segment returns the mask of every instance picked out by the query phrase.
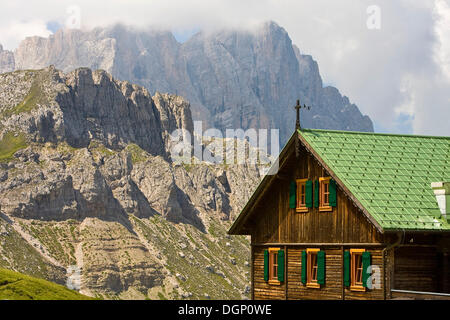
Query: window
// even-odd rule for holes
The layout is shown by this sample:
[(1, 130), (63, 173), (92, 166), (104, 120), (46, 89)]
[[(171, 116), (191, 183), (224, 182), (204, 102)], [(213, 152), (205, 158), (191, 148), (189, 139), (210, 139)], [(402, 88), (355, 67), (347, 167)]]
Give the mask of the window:
[(351, 259), (350, 263), (351, 267), (350, 280), (350, 290), (357, 291), (365, 291), (365, 287), (363, 285), (363, 261), (362, 257), (364, 252), (365, 252), (365, 249), (351, 249), (350, 252), (350, 259)]
[(284, 261), (285, 254), (284, 250), (277, 248), (269, 248), (264, 251), (264, 281), (266, 281), (270, 284), (275, 285), (279, 285), (284, 282), (285, 274), (285, 265)]
[(318, 258), (317, 260), (319, 250), (321, 249), (307, 249), (307, 281), (306, 286), (310, 288), (320, 288), (320, 284), (318, 282)]
[(280, 284), (280, 282), (278, 279), (278, 254), (280, 249), (278, 248), (269, 248), (269, 284)]
[(320, 177), (319, 180), (320, 187), (319, 188), (320, 192), (319, 199), (319, 211), (332, 211), (332, 207), (330, 204), (330, 177)]
[(306, 205), (306, 183), (308, 179), (298, 179), (297, 181), (296, 179), (297, 189), (296, 187), (297, 192), (296, 197), (297, 201), (296, 206), (296, 212), (306, 212), (308, 211), (308, 207)]

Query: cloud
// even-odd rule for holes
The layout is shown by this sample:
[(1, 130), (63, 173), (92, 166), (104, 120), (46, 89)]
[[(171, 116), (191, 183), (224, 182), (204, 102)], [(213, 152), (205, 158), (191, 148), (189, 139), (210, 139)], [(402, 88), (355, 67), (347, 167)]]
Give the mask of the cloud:
[(395, 106), (395, 111), (398, 116), (409, 115), (413, 133), (436, 135), (450, 135), (450, 47), (450, 8), (449, 4), (442, 0), (437, 0), (434, 4), (430, 11), (432, 19), (430, 34), (433, 40), (426, 47), (428, 49), (416, 57), (419, 59), (411, 69), (403, 72), (402, 80), (400, 88), (400, 92), (404, 98), (404, 103)]
[[(0, 42), (7, 48), (14, 48), (23, 37), (34, 34), (44, 36), (50, 33), (46, 26), (54, 31), (56, 25), (65, 25), (72, 14), (66, 10), (73, 5), (80, 7), (80, 26), (87, 29), (97, 26), (104, 26), (119, 22), (143, 28), (150, 26), (173, 30), (183, 41), (190, 32), (198, 30), (214, 30), (222, 28), (251, 28), (264, 21), (273, 20), (286, 29), (293, 41), (300, 49), (302, 53), (311, 54), (318, 62), (324, 83), (332, 83), (375, 121), (376, 127), (391, 132), (444, 135), (450, 135), (450, 127), (446, 119), (450, 118), (450, 0), (429, 0), (425, 1), (409, 0), (359, 0), (335, 0), (183, 0), (121, 0), (99, 1), (50, 0), (30, 1), (19, 0), (3, 3), (0, 15)], [(380, 9), (380, 29), (369, 29), (366, 24), (371, 15), (367, 8), (373, 5)]]
[(437, 64), (441, 66), (444, 74), (446, 78), (450, 81), (450, 3), (443, 0), (437, 0), (435, 6), (435, 16), (436, 14), (435, 33), (436, 33), (438, 42), (435, 47), (435, 57)]
[(4, 45), (4, 49), (12, 49), (16, 48), (20, 41), (27, 37), (32, 36), (39, 36), (46, 37), (53, 33), (47, 29), (47, 25), (45, 21), (41, 20), (19, 21), (15, 21), (13, 20), (5, 26), (0, 26), (0, 43)]

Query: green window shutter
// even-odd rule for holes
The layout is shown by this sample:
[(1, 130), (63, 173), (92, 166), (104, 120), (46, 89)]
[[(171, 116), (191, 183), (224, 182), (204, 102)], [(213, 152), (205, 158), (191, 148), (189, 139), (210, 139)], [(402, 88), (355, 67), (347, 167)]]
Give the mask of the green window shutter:
[(319, 191), (320, 185), (318, 180), (315, 180), (314, 193), (314, 207), (317, 208), (319, 207)]
[(284, 260), (285, 262), (284, 255), (284, 250), (279, 250), (278, 253), (278, 281), (283, 282), (284, 280), (284, 275), (285, 265)]
[(312, 181), (308, 180), (307, 182), (306, 180), (305, 198), (305, 203), (306, 207), (311, 208), (312, 208), (313, 204), (313, 185)]
[(306, 251), (302, 251), (301, 260), (301, 282), (304, 284), (306, 284), (307, 280), (306, 278), (307, 266), (307, 255)]
[(349, 287), (350, 285), (350, 252), (348, 251), (344, 251), (344, 285), (345, 287)]
[(317, 283), (321, 285), (324, 285), (325, 283), (325, 251), (319, 251), (317, 254), (317, 261), (318, 265), (317, 276)]
[(269, 277), (269, 254), (268, 250), (264, 250), (264, 281), (268, 281)]
[(332, 179), (331, 178), (329, 185), (329, 193), (330, 191), (329, 198), (329, 203), (331, 207), (336, 207), (337, 203), (337, 198), (336, 185), (336, 181)]
[(367, 252), (363, 252), (362, 257), (362, 262), (363, 272), (362, 277), (363, 287), (367, 287), (367, 280), (369, 279), (370, 275), (368, 272), (368, 269), (371, 264), (371, 253), (366, 251)]
[(289, 208), (291, 208), (295, 209), (296, 207), (296, 183), (295, 181), (291, 181), (290, 185), (289, 198)]

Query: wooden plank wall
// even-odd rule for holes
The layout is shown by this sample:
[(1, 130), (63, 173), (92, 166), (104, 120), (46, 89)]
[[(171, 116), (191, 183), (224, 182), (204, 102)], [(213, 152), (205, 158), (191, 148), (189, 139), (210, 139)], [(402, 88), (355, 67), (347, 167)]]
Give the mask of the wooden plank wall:
[(270, 285), (264, 281), (264, 250), (267, 248), (261, 247), (253, 247), (253, 287), (254, 299), (259, 300), (276, 300), (285, 299), (285, 282), (280, 285)]
[[(309, 300), (313, 299), (318, 300), (322, 300), (343, 299), (342, 292), (342, 249), (336, 246), (322, 247), (320, 249), (326, 251), (325, 274), (326, 279), (325, 284), (320, 289), (312, 288), (308, 288), (301, 283), (301, 251), (306, 249), (306, 247), (300, 246), (289, 246), (286, 251), (287, 265), (285, 269), (287, 272), (286, 281), (280, 285), (270, 285), (264, 281), (264, 263), (263, 256), (264, 250), (268, 248), (264, 246), (253, 246), (254, 256), (253, 282), (254, 290), (254, 299), (274, 299)], [(372, 263), (380, 267), (381, 273), (381, 288), (377, 289), (369, 290), (365, 292), (355, 292), (345, 288), (344, 299), (348, 300), (367, 299), (384, 299), (383, 282), (383, 265), (381, 257), (382, 249), (369, 248), (371, 249), (366, 249), (372, 253)], [(287, 297), (286, 294), (286, 284), (287, 286)]]
[(397, 292), (393, 292), (392, 295), (392, 299), (397, 300), (450, 300), (450, 297), (437, 294), (433, 295), (434, 294), (427, 294), (413, 293)]
[(385, 263), (385, 270), (386, 282), (385, 280), (386, 288), (386, 299), (390, 299), (392, 298), (391, 291), (393, 289), (394, 269), (395, 251), (396, 250), (392, 249), (386, 252)]
[(296, 213), (294, 209), (289, 209), (289, 182), (301, 178), (307, 178), (313, 181), (329, 175), (318, 163), (311, 154), (307, 154), (304, 149), (299, 160), (293, 156), (288, 160), (286, 166), (280, 172), (281, 178), (276, 180), (268, 189), (265, 195), (253, 210), (257, 211), (250, 222), (252, 233), (252, 243), (310, 243), (314, 242), (321, 243), (379, 243), (383, 241), (383, 237), (339, 187), (337, 194), (337, 205), (332, 212), (320, 212), (318, 208), (312, 208), (306, 213)]
[(447, 251), (449, 250), (447, 249), (446, 248), (445, 252), (440, 252), (439, 267), (439, 278), (441, 283), (439, 292), (448, 293), (450, 294), (450, 255)]
[(325, 285), (319, 289), (315, 288), (308, 288), (301, 283), (301, 251), (307, 248), (295, 248), (288, 248), (288, 299), (297, 300), (304, 299), (325, 300), (342, 299), (342, 278), (341, 274), (342, 262), (341, 248), (320, 248), (326, 252), (325, 265)]
[(438, 281), (439, 274), (438, 255), (435, 247), (424, 247), (412, 246), (410, 247), (401, 247), (395, 249), (394, 269), (394, 280), (393, 289), (402, 290), (433, 292), (439, 292), (440, 288)]

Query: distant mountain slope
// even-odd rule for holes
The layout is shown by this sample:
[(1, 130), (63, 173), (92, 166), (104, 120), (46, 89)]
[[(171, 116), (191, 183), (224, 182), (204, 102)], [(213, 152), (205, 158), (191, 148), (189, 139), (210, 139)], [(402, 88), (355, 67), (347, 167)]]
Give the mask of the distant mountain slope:
[(1, 44), (0, 45), (0, 73), (9, 72), (14, 70), (15, 66), (14, 59), (14, 53), (7, 50), (3, 50), (3, 48)]
[(16, 272), (4, 269), (0, 269), (0, 300), (91, 300), (92, 298), (78, 293), (77, 291), (70, 290), (63, 286), (45, 280), (32, 277)]
[(0, 64), (0, 70), (44, 68), (51, 64), (67, 72), (79, 67), (99, 68), (107, 71), (117, 78), (139, 84), (147, 88), (152, 94), (157, 91), (175, 93), (191, 101), (193, 120), (205, 120), (209, 125), (222, 130), (226, 128), (279, 128), (282, 143), (288, 140), (295, 124), (293, 106), (298, 98), (313, 106), (313, 110), (302, 112), (302, 123), (303, 127), (367, 131), (373, 131), (372, 122), (367, 116), (363, 116), (357, 107), (339, 93), (336, 88), (323, 86), (317, 63), (310, 56), (301, 54), (285, 30), (273, 22), (267, 22), (255, 31), (223, 31), (212, 33), (198, 33), (183, 44), (178, 43), (170, 32), (154, 31), (140, 31), (120, 25), (104, 29), (98, 28), (91, 31), (61, 30), (48, 38), (31, 37), (24, 40), (14, 53), (4, 51)]

